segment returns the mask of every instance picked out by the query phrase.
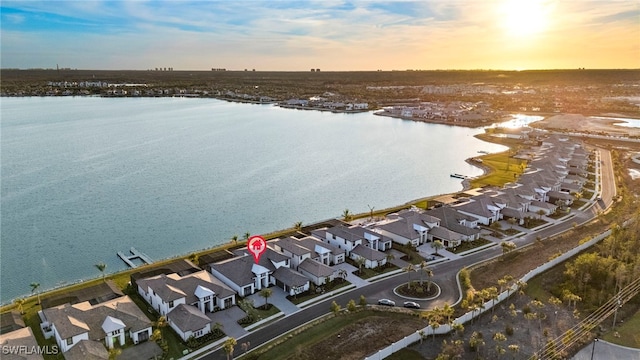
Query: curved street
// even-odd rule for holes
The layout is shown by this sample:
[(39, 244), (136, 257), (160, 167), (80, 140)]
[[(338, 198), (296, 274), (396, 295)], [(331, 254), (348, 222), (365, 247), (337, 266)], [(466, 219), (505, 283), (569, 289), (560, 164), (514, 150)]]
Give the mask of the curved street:
[[(335, 301), (344, 308), (351, 299), (357, 301), (361, 295), (365, 296), (369, 304), (375, 304), (379, 298), (388, 298), (401, 305), (404, 300), (393, 293), (393, 289), (397, 286), (408, 281), (410, 274), (400, 273), (345, 292), (328, 299), (323, 300), (253, 331), (242, 337), (237, 339), (238, 343), (249, 342), (252, 348), (258, 347), (295, 328), (330, 312), (330, 304)], [(596, 154), (596, 191), (600, 185), (600, 197), (595, 193), (589, 207), (583, 210), (572, 210), (573, 215), (567, 220), (557, 222), (517, 238), (511, 239), (519, 248), (532, 243), (538, 238), (544, 238), (556, 235), (591, 220), (607, 209), (612, 204), (616, 191), (611, 155), (609, 151), (604, 149), (597, 149)], [(501, 246), (494, 246), (484, 250), (429, 266), (433, 270), (434, 276), (431, 280), (438, 284), (442, 291), (438, 298), (427, 301), (417, 301), (423, 309), (431, 309), (435, 307), (441, 307), (446, 303), (451, 305), (457, 303), (461, 297), (457, 280), (457, 274), (462, 268), (494, 258), (502, 254)], [(196, 358), (201, 359), (227, 359), (226, 352), (219, 348)], [(411, 273), (411, 280), (417, 280), (416, 275)]]

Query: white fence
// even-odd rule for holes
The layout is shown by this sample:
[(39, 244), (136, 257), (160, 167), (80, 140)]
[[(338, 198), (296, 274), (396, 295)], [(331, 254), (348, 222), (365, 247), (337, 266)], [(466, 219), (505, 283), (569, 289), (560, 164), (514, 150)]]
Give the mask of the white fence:
[[(421, 337), (421, 330), (424, 337), (435, 334), (447, 334), (452, 329), (448, 323), (440, 326), (434, 330), (430, 325), (416, 332), (365, 358), (365, 360), (381, 360), (402, 349), (410, 345), (419, 341)], [(611, 234), (611, 229), (607, 231), (563, 254), (530, 271), (521, 278), (521, 281), (527, 282), (537, 275), (542, 273), (565, 261), (597, 243)], [(485, 312), (490, 311), (492, 307), (497, 305), (518, 290), (515, 284), (508, 289), (499, 294), (497, 300), (491, 300), (487, 302), (479, 309), (465, 314), (455, 319), (453, 323), (464, 324), (479, 316)]]

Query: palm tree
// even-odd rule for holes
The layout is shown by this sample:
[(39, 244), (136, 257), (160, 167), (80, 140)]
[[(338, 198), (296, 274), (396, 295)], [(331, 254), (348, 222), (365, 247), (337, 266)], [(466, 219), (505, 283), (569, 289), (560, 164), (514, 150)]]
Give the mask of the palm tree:
[(395, 259), (395, 256), (391, 253), (389, 253), (385, 255), (386, 261), (386, 265), (387, 267), (391, 267), (393, 264), (390, 262)]
[(439, 250), (444, 248), (444, 247), (443, 243), (439, 240), (434, 240), (431, 246), (435, 249), (435, 254), (438, 255), (438, 252)]
[(445, 303), (441, 312), (443, 316), (446, 316), (447, 320), (447, 324), (451, 324), (451, 316), (453, 316), (456, 310), (447, 303)]
[(372, 207), (369, 205), (367, 205), (370, 210), (370, 219), (373, 220), (373, 212), (375, 208), (376, 207)]
[(266, 310), (268, 303), (268, 298), (272, 296), (273, 293), (271, 289), (267, 288), (263, 288), (260, 292), (260, 296), (265, 298), (265, 304), (264, 306)]
[(24, 314), (23, 308), (24, 302), (25, 304), (25, 299), (23, 298), (19, 298), (14, 301), (16, 304), (20, 313), (20, 314)]
[(247, 241), (248, 241), (251, 236), (250, 232), (246, 232), (244, 235), (244, 240)]
[(102, 273), (103, 283), (105, 280), (105, 274), (104, 272), (107, 266), (104, 262), (101, 262), (95, 265), (98, 270)]
[(235, 244), (233, 245), (237, 245), (237, 244), (239, 237), (238, 235), (234, 235), (231, 237), (231, 241)]
[(37, 293), (37, 290), (40, 286), (41, 285), (37, 282), (32, 282), (30, 285), (32, 289), (31, 291), (32, 295), (35, 291), (37, 295), (37, 304), (40, 304), (40, 295), (38, 291)]
[(343, 212), (343, 217), (345, 222), (351, 221), (352, 217), (352, 215), (349, 210), (350, 209), (345, 209)]
[(411, 272), (414, 272), (415, 270), (412, 264), (408, 264), (405, 268), (401, 269), (405, 272), (409, 274), (408, 279), (408, 288), (411, 289)]
[(341, 278), (345, 281), (348, 275), (347, 271), (343, 269), (339, 269), (337, 273), (339, 275), (337, 276)]
[(164, 337), (164, 330), (163, 330), (168, 324), (167, 320), (165, 316), (161, 316), (156, 320), (155, 325), (160, 331), (160, 336), (162, 340)]
[(301, 221), (299, 221), (294, 223), (294, 228), (296, 231), (300, 231), (302, 230), (302, 226), (303, 222)]
[(358, 256), (354, 261), (358, 267), (358, 274), (360, 275), (362, 270), (362, 266), (365, 264), (366, 260), (365, 258)]
[(227, 360), (229, 360), (233, 357), (234, 348), (237, 344), (237, 342), (235, 338), (229, 337), (224, 343), (223, 348), (224, 350), (227, 355)]
[(510, 241), (502, 241), (500, 245), (502, 248), (503, 254), (503, 258), (508, 253), (516, 248), (516, 244)]

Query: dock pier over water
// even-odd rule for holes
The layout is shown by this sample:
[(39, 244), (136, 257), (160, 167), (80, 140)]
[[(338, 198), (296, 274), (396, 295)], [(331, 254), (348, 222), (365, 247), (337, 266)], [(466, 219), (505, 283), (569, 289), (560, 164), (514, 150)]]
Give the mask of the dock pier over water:
[(133, 247), (130, 248), (130, 254), (132, 255), (127, 255), (122, 252), (117, 252), (118, 257), (120, 257), (129, 267), (134, 268), (138, 266), (132, 260), (139, 259), (146, 264), (151, 264), (152, 260), (145, 254), (138, 250)]

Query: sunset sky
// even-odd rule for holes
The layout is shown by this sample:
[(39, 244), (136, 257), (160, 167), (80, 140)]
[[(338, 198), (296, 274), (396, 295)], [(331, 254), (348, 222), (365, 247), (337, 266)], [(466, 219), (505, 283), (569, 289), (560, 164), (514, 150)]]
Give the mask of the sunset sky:
[(207, 70), (213, 68), (295, 71), (321, 67), (322, 71), (432, 69), (506, 69), (640, 68), (640, 1), (531, 0), (333, 1), (253, 1), (249, 0), (207, 1), (18, 1), (1, 0), (1, 68), (53, 68), (57, 66), (84, 69), (150, 69), (158, 67), (172, 67), (177, 70)]

